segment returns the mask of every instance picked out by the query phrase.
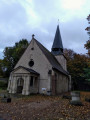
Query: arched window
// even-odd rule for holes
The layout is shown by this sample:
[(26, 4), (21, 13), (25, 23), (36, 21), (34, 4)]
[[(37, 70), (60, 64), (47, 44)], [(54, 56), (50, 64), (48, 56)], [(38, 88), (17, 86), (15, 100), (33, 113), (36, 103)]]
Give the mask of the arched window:
[(19, 78), (17, 82), (18, 87), (19, 86), (23, 86), (24, 80), (21, 78)]

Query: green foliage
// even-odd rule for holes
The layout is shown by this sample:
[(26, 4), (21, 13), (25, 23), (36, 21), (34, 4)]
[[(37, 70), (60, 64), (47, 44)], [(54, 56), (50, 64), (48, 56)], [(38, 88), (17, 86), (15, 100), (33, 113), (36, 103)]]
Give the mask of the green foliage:
[(88, 61), (88, 67), (86, 68), (84, 68), (84, 73), (83, 78), (84, 76), (87, 83), (88, 81), (90, 85), (90, 61)]
[(85, 74), (84, 76), (86, 77), (86, 80), (90, 81), (90, 68), (84, 68)]
[[(90, 25), (84, 30), (87, 30), (88, 36), (89, 34), (89, 39), (84, 46), (88, 51), (88, 53), (87, 53), (89, 56), (90, 58)], [(89, 16), (87, 18), (89, 25), (90, 23), (90, 13)]]
[(7, 82), (5, 81), (0, 81), (0, 89), (6, 89), (7, 87)]
[(85, 47), (86, 49), (90, 49), (90, 40), (88, 40), (85, 45)]
[(3, 75), (2, 65), (2, 61), (4, 61), (0, 59), (0, 77), (4, 76)]
[(74, 88), (77, 89), (78, 85), (84, 83), (85, 82), (86, 83), (87, 78), (89, 81), (90, 77), (90, 62), (89, 64), (90, 58), (88, 56), (80, 54), (77, 54), (73, 51), (69, 49), (65, 49), (64, 52), (64, 53), (67, 58), (67, 68), (70, 74), (71, 74), (73, 85), (74, 83)]
[(88, 40), (84, 46), (88, 51), (88, 55), (90, 56), (90, 40)]
[(27, 40), (25, 39), (20, 40), (18, 43), (14, 43), (16, 44), (12, 47), (6, 47), (4, 50), (4, 57), (2, 65), (3, 63), (3, 66), (4, 76), (7, 77), (8, 77), (10, 73), (13, 69), (16, 64), (24, 52), (28, 45), (29, 44)]

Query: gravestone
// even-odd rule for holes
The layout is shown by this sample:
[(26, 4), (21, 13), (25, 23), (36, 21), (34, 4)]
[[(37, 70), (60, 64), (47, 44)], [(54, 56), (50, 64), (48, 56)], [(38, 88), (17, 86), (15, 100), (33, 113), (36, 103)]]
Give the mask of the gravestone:
[(1, 102), (8, 103), (12, 102), (11, 101), (11, 98), (4, 95), (1, 99)]
[(81, 100), (80, 99), (80, 92), (71, 92), (71, 99), (70, 104), (73, 105), (77, 105), (81, 106), (82, 104)]

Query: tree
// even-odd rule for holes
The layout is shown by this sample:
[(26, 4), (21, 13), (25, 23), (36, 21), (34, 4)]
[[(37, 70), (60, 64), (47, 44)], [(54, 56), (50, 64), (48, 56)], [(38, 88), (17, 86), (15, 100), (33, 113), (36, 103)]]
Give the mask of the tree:
[[(90, 56), (90, 25), (84, 30), (87, 30), (88, 36), (89, 34), (89, 39), (84, 46), (88, 51), (88, 55)], [(90, 23), (90, 13), (89, 16), (87, 18), (89, 25)]]
[(87, 30), (88, 36), (89, 34), (89, 39), (84, 46), (88, 51), (88, 53), (87, 53), (89, 57), (87, 62), (88, 66), (87, 68), (84, 68), (84, 72), (85, 74), (83, 76), (88, 83), (89, 85), (90, 83), (90, 13), (89, 16), (87, 18), (89, 26), (84, 30)]
[(88, 40), (84, 46), (88, 51), (88, 55), (90, 56), (90, 40)]
[(0, 59), (0, 77), (4, 76), (3, 75), (3, 73), (2, 64), (3, 60)]
[(86, 68), (84, 68), (84, 77), (87, 83), (88, 82), (90, 85), (90, 58), (88, 58), (87, 63), (88, 67)]
[[(88, 56), (80, 54), (75, 53), (74, 51), (69, 49), (65, 49), (64, 52), (64, 53), (67, 58), (67, 69), (71, 75), (73, 87), (75, 89), (81, 89), (81, 87), (82, 89), (81, 84), (84, 84), (86, 82), (86, 78), (87, 80), (89, 76), (88, 76), (90, 71), (89, 67), (88, 63), (89, 65), (90, 58)], [(87, 76), (86, 74), (87, 71)]]
[(12, 47), (6, 47), (4, 50), (4, 54), (3, 65), (3, 69), (6, 77), (7, 75), (7, 78), (10, 74), (10, 73), (13, 69), (16, 64), (24, 52), (28, 45), (29, 44), (27, 40), (25, 39), (20, 40), (19, 42), (15, 43), (16, 44)]
[(65, 47), (64, 52), (64, 53), (68, 61), (73, 59), (75, 54), (76, 54), (73, 50), (69, 49), (66, 49)]

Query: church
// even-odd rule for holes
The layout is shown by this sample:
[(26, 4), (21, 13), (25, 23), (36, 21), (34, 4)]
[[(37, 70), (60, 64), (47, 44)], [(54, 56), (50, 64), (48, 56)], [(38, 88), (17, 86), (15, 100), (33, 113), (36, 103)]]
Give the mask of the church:
[(67, 60), (63, 52), (63, 47), (62, 40), (60, 32), (59, 25), (57, 25), (56, 33), (55, 36), (51, 50), (51, 52), (44, 47), (40, 42), (35, 39), (34, 35), (32, 35), (32, 39), (29, 44), (29, 45), (17, 63), (13, 70), (10, 74), (7, 91), (8, 89), (9, 93), (20, 93), (23, 95), (35, 94), (36, 93), (50, 95), (56, 95), (64, 92), (68, 92), (71, 88), (71, 78), (69, 73), (67, 70)]

